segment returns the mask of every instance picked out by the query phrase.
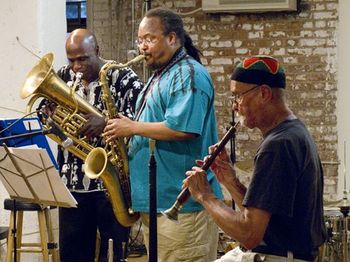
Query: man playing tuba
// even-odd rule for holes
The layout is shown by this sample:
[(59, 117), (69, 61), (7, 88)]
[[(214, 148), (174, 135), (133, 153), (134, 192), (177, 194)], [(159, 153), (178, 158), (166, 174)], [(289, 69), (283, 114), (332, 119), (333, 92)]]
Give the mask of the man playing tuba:
[[(108, 239), (113, 239), (114, 253), (114, 261), (119, 261), (123, 256), (122, 243), (127, 243), (130, 229), (121, 225), (114, 216), (111, 204), (106, 197), (104, 185), (100, 179), (89, 179), (84, 173), (84, 161), (61, 147), (59, 147), (58, 154), (59, 171), (63, 181), (72, 193), (78, 203), (78, 209), (60, 208), (59, 213), (59, 224), (60, 258), (62, 262), (73, 261), (80, 262), (94, 261), (96, 234), (98, 228), (101, 238), (99, 261), (107, 261)], [(83, 74), (81, 80), (76, 87), (76, 93), (102, 112), (106, 110), (101, 99), (101, 84), (99, 80), (99, 73), (106, 61), (99, 56), (99, 47), (95, 36), (86, 29), (76, 29), (67, 38), (65, 47), (69, 64), (61, 68), (58, 72), (58, 76), (64, 80), (68, 86), (72, 86), (78, 72)], [(107, 71), (109, 81), (108, 85), (117, 110), (130, 118), (134, 118), (134, 110), (137, 97), (143, 86), (137, 75), (129, 68), (121, 68)], [(94, 147), (100, 146), (102, 141), (101, 134), (106, 124), (105, 118), (91, 113), (82, 116), (88, 121), (79, 131), (79, 136), (86, 136)], [(53, 110), (52, 104), (46, 100), (41, 105), (46, 104), (46, 113)]]

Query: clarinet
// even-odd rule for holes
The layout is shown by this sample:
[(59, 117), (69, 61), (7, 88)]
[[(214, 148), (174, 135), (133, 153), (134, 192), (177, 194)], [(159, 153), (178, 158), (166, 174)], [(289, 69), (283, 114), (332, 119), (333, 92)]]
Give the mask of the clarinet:
[[(235, 134), (231, 137), (230, 142), (230, 159), (233, 164), (235, 164), (236, 160), (236, 139)], [(235, 125), (235, 114), (236, 113), (232, 112), (232, 120), (231, 125)], [(232, 198), (232, 209), (235, 210), (236, 206), (234, 201)]]
[[(167, 218), (176, 222), (178, 221), (178, 214), (187, 200), (188, 200), (190, 196), (190, 192), (188, 188), (186, 186), (180, 193), (177, 197), (176, 200), (172, 206), (168, 209), (162, 212), (162, 214), (166, 216)], [(222, 150), (230, 139), (234, 136), (236, 132), (236, 128), (239, 123), (239, 121), (232, 126), (230, 128), (219, 143), (215, 150), (210, 154), (208, 158), (201, 167), (204, 171), (207, 171), (217, 156)]]

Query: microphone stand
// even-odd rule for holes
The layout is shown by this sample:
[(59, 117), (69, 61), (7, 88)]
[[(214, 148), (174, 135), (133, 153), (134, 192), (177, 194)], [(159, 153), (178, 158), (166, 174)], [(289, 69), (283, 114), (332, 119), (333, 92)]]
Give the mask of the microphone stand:
[(21, 134), (9, 136), (1, 138), (0, 139), (0, 143), (6, 142), (6, 141), (20, 138), (31, 137), (37, 135), (45, 135), (50, 133), (51, 131), (51, 129), (47, 129), (45, 130), (35, 131)]
[(150, 138), (149, 143), (150, 154), (149, 165), (149, 262), (157, 262), (157, 200), (156, 179), (156, 162), (154, 154), (155, 145), (156, 141)]

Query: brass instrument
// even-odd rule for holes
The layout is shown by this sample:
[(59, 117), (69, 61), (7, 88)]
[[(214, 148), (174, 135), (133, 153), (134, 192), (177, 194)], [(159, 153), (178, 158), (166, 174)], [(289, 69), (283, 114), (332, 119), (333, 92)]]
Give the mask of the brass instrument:
[[(131, 207), (131, 198), (129, 178), (128, 158), (126, 150), (126, 146), (123, 138), (117, 138), (110, 142), (103, 148), (99, 147), (92, 150), (88, 155), (85, 161), (85, 173), (88, 177), (93, 179), (98, 178), (102, 179), (108, 191), (111, 198), (115, 197), (122, 199), (118, 205), (113, 205), (114, 214), (118, 217), (118, 222), (125, 226), (130, 226), (137, 221), (139, 217), (139, 213), (134, 213)], [(99, 76), (102, 89), (102, 94), (101, 99), (105, 105), (107, 119), (119, 118), (119, 116), (109, 89), (107, 74), (110, 69), (119, 69), (124, 68), (132, 64), (139, 63), (145, 58), (142, 54), (124, 64), (119, 64), (114, 61), (108, 62), (101, 68)], [(119, 184), (119, 187), (108, 185)], [(116, 176), (111, 174), (117, 172)]]
[[(51, 117), (61, 128), (69, 139), (73, 139), (74, 145), (67, 149), (76, 156), (85, 161), (87, 160), (88, 155), (90, 155), (89, 159), (94, 158), (95, 154), (101, 150), (98, 148), (94, 148), (86, 137), (79, 138), (78, 131), (88, 121), (81, 116), (81, 114), (92, 113), (100, 117), (105, 117), (104, 115), (78, 95), (74, 94), (75, 85), (71, 88), (62, 80), (57, 75), (54, 71), (52, 66), (54, 57), (52, 53), (48, 53), (31, 69), (27, 76), (20, 95), (22, 99), (32, 96), (27, 105), (26, 112), (31, 112), (33, 105), (38, 98), (45, 98), (57, 104), (55, 111)], [(124, 226), (131, 226), (138, 218), (137, 214), (129, 214), (124, 205), (124, 198), (117, 192), (122, 192), (120, 181), (117, 172), (120, 168), (112, 168), (114, 163), (119, 163), (123, 161), (123, 170), (127, 171), (127, 159), (126, 152), (120, 149), (116, 152), (105, 152), (108, 157), (106, 157), (104, 172), (101, 178), (109, 194), (110, 200), (117, 220)], [(96, 168), (91, 166), (92, 162), (87, 163), (89, 174), (91, 174), (90, 170), (94, 171), (104, 162), (100, 162)], [(49, 137), (59, 144), (63, 142), (56, 136), (50, 133)], [(114, 107), (110, 104), (108, 109), (110, 114), (113, 114)], [(44, 129), (49, 127), (44, 124)], [(101, 91), (105, 92), (106, 87)], [(116, 155), (121, 152), (121, 156)], [(121, 148), (124, 146), (118, 144)], [(107, 96), (110, 95), (108, 90)], [(143, 60), (139, 58), (139, 61)]]
[[(26, 113), (30, 113), (36, 100), (43, 97), (57, 104), (54, 114), (51, 117), (62, 129), (67, 136), (74, 142), (74, 146), (67, 149), (76, 156), (85, 161), (86, 155), (94, 148), (89, 143), (88, 138), (79, 138), (78, 133), (79, 129), (87, 122), (80, 114), (92, 113), (98, 116), (103, 117), (103, 116), (100, 112), (81, 97), (75, 94), (73, 99), (72, 97), (72, 92), (70, 87), (54, 72), (53, 65), (54, 54), (48, 52), (31, 70), (27, 76), (24, 84), (21, 89), (20, 96), (23, 99), (31, 96), (26, 108)], [(56, 136), (52, 134), (47, 134), (50, 138), (59, 144), (61, 144), (61, 140)], [(49, 128), (49, 126), (44, 125), (44, 128)]]
[[(176, 200), (172, 206), (168, 209), (162, 212), (162, 214), (166, 216), (167, 218), (176, 222), (178, 221), (178, 213), (182, 208), (185, 203), (189, 199), (190, 195), (190, 192), (188, 188), (184, 188), (179, 194), (176, 199)], [(229, 140), (234, 136), (236, 131), (236, 127), (238, 126), (239, 122), (236, 122), (233, 127), (232, 125), (218, 144), (215, 150), (210, 154), (208, 158), (201, 167), (204, 171), (207, 171), (210, 167), (219, 153), (221, 152)]]

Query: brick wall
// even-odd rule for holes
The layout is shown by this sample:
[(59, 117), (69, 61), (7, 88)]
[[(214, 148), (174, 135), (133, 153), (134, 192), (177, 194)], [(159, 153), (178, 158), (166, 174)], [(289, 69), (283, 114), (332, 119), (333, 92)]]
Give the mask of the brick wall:
[[(337, 176), (337, 136), (336, 123), (337, 119), (335, 114), (337, 85), (336, 78), (336, 57), (337, 43), (336, 34), (338, 19), (338, 0), (301, 0), (299, 4), (299, 12), (278, 12), (259, 14), (207, 14), (202, 11), (191, 12), (201, 7), (201, 0), (154, 0), (151, 7), (165, 6), (181, 13), (191, 13), (183, 16), (185, 26), (198, 48), (202, 51), (204, 56), (202, 60), (210, 72), (215, 84), (218, 127), (221, 136), (225, 132), (231, 117), (229, 95), (229, 77), (235, 64), (246, 56), (256, 54), (263, 54), (275, 56), (284, 63), (287, 74), (287, 85), (289, 105), (296, 115), (303, 120), (316, 140), (325, 169), (325, 193), (327, 198), (336, 194)], [(133, 42), (137, 35), (137, 26), (142, 17), (142, 5), (144, 1), (135, 0), (135, 27), (133, 27), (131, 7), (133, 0), (88, 0), (88, 27), (95, 32), (100, 42), (101, 50), (104, 57), (123, 62), (128, 60), (127, 51), (134, 49)], [(238, 161), (252, 159), (261, 138), (258, 131), (239, 127), (236, 137), (236, 153)], [(137, 72), (142, 76), (142, 69), (136, 68)], [(245, 181), (250, 181), (248, 176)]]

